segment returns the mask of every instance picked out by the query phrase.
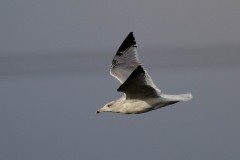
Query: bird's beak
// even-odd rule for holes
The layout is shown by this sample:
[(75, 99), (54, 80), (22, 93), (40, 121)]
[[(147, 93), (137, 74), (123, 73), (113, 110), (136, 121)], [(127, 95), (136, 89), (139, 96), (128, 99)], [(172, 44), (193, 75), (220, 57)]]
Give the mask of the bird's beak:
[(96, 114), (98, 114), (102, 112), (109, 112), (110, 111), (108, 107), (105, 106), (101, 108), (96, 111)]
[(98, 110), (97, 109), (96, 114), (98, 114), (102, 111)]
[(101, 108), (97, 110), (96, 113), (97, 114), (101, 113), (102, 111), (103, 113), (102, 108)]

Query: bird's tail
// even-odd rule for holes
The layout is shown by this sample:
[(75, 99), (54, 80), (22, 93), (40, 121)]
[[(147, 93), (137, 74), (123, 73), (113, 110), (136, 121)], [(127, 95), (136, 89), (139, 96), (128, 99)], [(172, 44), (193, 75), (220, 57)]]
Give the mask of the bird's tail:
[(161, 94), (161, 97), (165, 99), (165, 100), (174, 101), (188, 101), (192, 99), (193, 98), (191, 93), (186, 93), (186, 94), (172, 95)]

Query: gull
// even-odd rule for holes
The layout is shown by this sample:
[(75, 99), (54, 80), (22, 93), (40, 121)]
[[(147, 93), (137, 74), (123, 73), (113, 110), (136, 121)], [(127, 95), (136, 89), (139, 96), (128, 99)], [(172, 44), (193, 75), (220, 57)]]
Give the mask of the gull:
[(121, 45), (117, 51), (112, 61), (110, 69), (110, 74), (114, 77), (119, 80), (121, 84), (117, 90), (117, 91), (125, 93), (121, 98), (112, 101), (108, 103), (101, 108), (96, 111), (96, 115), (102, 112), (109, 112), (127, 114), (139, 114), (147, 112), (170, 105), (174, 104), (181, 101), (187, 101), (192, 99), (192, 94), (190, 93), (175, 95), (170, 95), (161, 93), (161, 90), (157, 88), (152, 79), (142, 65), (139, 60), (137, 51), (137, 47), (135, 39), (133, 32), (130, 32)]

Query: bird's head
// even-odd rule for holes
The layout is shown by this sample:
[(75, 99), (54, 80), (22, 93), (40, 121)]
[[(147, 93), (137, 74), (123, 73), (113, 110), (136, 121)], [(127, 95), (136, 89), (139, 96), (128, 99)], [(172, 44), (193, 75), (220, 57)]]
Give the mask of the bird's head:
[(111, 101), (113, 102), (110, 102), (105, 105), (101, 108), (96, 111), (96, 114), (98, 114), (102, 112), (114, 112), (118, 113), (119, 112), (117, 108), (118, 108), (117, 105), (116, 101)]

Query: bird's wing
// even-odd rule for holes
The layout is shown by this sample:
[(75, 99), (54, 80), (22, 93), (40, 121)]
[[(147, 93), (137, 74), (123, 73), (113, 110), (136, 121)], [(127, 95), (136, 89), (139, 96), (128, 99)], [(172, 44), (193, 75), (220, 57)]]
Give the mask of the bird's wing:
[[(130, 32), (121, 45), (118, 50), (112, 61), (111, 67), (110, 70), (110, 74), (117, 79), (122, 83), (124, 83), (126, 80), (137, 67), (141, 64), (138, 57), (136, 42), (134, 37), (133, 32)], [(156, 87), (151, 78), (148, 74), (146, 70), (143, 71), (145, 71), (146, 83), (148, 85), (154, 88), (155, 88), (156, 91), (160, 93), (160, 90)]]
[(111, 67), (110, 70), (110, 74), (117, 79), (122, 83), (126, 80), (129, 76), (140, 63), (137, 52), (137, 48), (135, 39), (132, 32), (130, 32), (128, 36), (125, 39), (119, 48), (112, 61)]
[(140, 64), (131, 74), (127, 79), (118, 89), (118, 91), (123, 92), (126, 94), (126, 99), (143, 99), (148, 98), (158, 97), (160, 96), (160, 92), (156, 88), (151, 85), (148, 84), (148, 77), (146, 76), (146, 72)]

